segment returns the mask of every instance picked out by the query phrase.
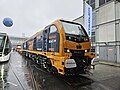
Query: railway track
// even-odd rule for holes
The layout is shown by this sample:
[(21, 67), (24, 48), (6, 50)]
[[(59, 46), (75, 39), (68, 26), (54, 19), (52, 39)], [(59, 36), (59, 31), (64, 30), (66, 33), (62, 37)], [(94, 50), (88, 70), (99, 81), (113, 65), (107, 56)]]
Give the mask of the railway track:
[(77, 75), (73, 76), (71, 76), (63, 77), (65, 76), (57, 77), (66, 83), (68, 85), (74, 88), (81, 87), (87, 85), (88, 85), (94, 82), (94, 81), (87, 77), (80, 75), (75, 76)]
[(21, 81), (20, 80), (18, 76), (13, 69), (11, 62), (12, 63), (10, 60), (8, 63), (9, 64), (9, 68), (11, 68), (11, 70), (17, 80), (19, 84), (22, 88), (24, 90), (25, 90), (25, 88)]
[[(18, 83), (22, 89), (23, 90), (27, 90), (29, 88), (26, 88), (26, 87), (21, 80), (21, 79), (18, 74), (14, 69), (17, 68), (17, 67), (14, 68), (13, 65), (17, 63), (13, 63), (13, 61), (9, 60), (8, 63), (9, 67), (11, 71), (15, 77), (17, 79)], [(33, 73), (31, 65), (27, 65), (30, 66), (27, 68), (31, 69), (29, 71), (29, 75), (27, 76), (31, 77), (28, 79), (32, 79), (31, 80), (30, 84), (31, 82), (30, 86), (31, 85), (30, 87), (33, 89), (31, 90), (41, 90), (39, 89), (38, 89), (35, 79), (33, 76)], [(10, 83), (11, 85), (12, 83), (11, 82), (7, 82), (6, 85)], [(13, 86), (17, 86), (19, 85), (15, 85)], [(27, 72), (26, 74), (28, 74)]]
[[(93, 80), (85, 76), (80, 75), (74, 76), (69, 76), (55, 75), (50, 74), (47, 70), (45, 70), (42, 68), (37, 64), (33, 61), (32, 60), (28, 60), (33, 64), (28, 66), (30, 67), (29, 68), (32, 70), (32, 68), (36, 69), (41, 72), (45, 74), (47, 74), (47, 76), (43, 78), (43, 84), (44, 82), (44, 78), (49, 78), (53, 77), (58, 79), (60, 81), (64, 83), (68, 86), (74, 88), (81, 87), (87, 85), (88, 85), (94, 82)], [(33, 85), (39, 89), (35, 89), (38, 90), (40, 90), (40, 87), (42, 90), (42, 85), (38, 87), (38, 85), (36, 85), (38, 83), (34, 83), (35, 85)], [(36, 82), (35, 77), (34, 79), (33, 71), (32, 71), (31, 71), (33, 78), (34, 82)]]

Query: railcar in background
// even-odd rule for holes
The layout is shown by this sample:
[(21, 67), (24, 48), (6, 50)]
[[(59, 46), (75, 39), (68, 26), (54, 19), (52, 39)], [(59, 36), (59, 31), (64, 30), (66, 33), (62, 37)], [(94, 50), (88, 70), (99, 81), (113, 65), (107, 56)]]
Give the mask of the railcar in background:
[(22, 49), (21, 45), (16, 45), (16, 47), (15, 48), (17, 52), (21, 54), (22, 53)]
[(0, 33), (0, 62), (8, 61), (9, 59), (11, 54), (11, 50), (12, 48), (10, 40), (7, 34), (5, 33)]
[(62, 20), (56, 20), (50, 25), (49, 25), (42, 30), (38, 32), (23, 43), (23, 55), (30, 58), (36, 62), (41, 66), (46, 69), (52, 73), (58, 73), (64, 75), (71, 75), (85, 73), (88, 68), (89, 68), (91, 64), (91, 60), (95, 57), (94, 56), (91, 52), (91, 43), (87, 34), (83, 26), (80, 24), (74, 22)]

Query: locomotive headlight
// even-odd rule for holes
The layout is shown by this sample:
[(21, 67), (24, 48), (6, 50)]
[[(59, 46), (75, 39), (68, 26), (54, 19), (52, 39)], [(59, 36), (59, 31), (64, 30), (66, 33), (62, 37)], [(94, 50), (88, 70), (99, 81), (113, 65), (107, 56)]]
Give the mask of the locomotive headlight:
[(89, 41), (89, 39), (88, 38), (84, 38), (84, 41)]
[(84, 51), (87, 52), (87, 50)]
[(90, 49), (86, 49), (88, 50), (85, 50), (85, 53), (90, 51)]
[(64, 48), (64, 52), (66, 53), (70, 53), (70, 50), (68, 48)]
[(67, 53), (71, 52), (69, 51), (71, 50), (67, 49)]
[(65, 67), (68, 68), (75, 68), (77, 66), (75, 60), (73, 59), (69, 59), (65, 60)]

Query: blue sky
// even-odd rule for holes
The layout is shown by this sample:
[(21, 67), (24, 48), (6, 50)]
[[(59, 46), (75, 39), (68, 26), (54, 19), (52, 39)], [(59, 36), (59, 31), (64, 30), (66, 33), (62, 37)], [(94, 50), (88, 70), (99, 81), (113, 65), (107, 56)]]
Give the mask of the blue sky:
[[(16, 36), (21, 37), (24, 33), (26, 37), (29, 37), (36, 33), (39, 29), (43, 29), (46, 26), (53, 22), (54, 20), (62, 18), (63, 19), (68, 20), (72, 20), (80, 16), (82, 16), (83, 12), (83, 4), (82, 0), (0, 0), (0, 32), (4, 32), (8, 33), (8, 35), (12, 36)], [(2, 22), (5, 17), (9, 17), (13, 19), (13, 21), (14, 25), (11, 27), (5, 27)]]

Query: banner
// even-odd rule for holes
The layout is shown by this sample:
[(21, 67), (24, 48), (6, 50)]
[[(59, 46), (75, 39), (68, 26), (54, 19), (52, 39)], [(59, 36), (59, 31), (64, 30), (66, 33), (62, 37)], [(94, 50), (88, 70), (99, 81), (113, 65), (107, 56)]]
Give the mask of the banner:
[(84, 13), (84, 22), (85, 28), (90, 38), (91, 38), (92, 28), (92, 7), (85, 2), (84, 9), (85, 10)]

